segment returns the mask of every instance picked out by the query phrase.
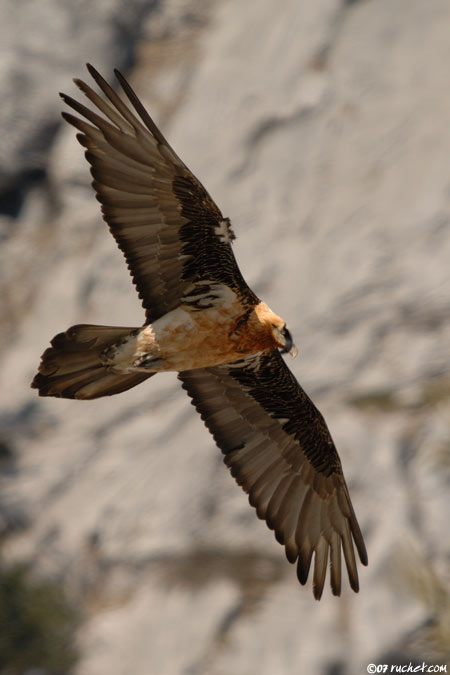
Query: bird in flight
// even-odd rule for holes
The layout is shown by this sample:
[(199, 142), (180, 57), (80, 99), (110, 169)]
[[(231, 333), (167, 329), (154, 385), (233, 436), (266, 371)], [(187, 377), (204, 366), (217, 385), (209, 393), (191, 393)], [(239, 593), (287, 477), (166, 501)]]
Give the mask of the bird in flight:
[(92, 183), (106, 223), (125, 257), (146, 314), (143, 327), (116, 327), (79, 324), (55, 336), (43, 356), (32, 385), (41, 395), (77, 399), (93, 399), (120, 393), (163, 371), (177, 371), (180, 381), (223, 454), (225, 462), (235, 479), (249, 495), (249, 501), (285, 548), (288, 561), (296, 563), (299, 582), (305, 585), (313, 559), (313, 593), (317, 600), (321, 597), (328, 566), (332, 592), (341, 595), (341, 556), (343, 552), (351, 589), (359, 591), (355, 546), (362, 564), (367, 565), (367, 553), (342, 471), (341, 463), (325, 420), (296, 380), (280, 354), (297, 352), (287, 325), (246, 284), (232, 252), (233, 229), (205, 189), (174, 152), (124, 77), (114, 71), (131, 105), (125, 102), (91, 65), (86, 66), (104, 96), (98, 94), (82, 80), (73, 80), (97, 111), (62, 93), (62, 98), (80, 117), (64, 112), (62, 117), (78, 130), (77, 139), (86, 150), (85, 155), (91, 167)]

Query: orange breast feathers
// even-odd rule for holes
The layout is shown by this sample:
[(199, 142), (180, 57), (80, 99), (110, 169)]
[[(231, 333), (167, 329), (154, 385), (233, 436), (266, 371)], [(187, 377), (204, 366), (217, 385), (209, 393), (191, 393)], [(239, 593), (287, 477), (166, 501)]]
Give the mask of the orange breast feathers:
[(283, 346), (277, 337), (277, 328), (281, 329), (285, 324), (284, 320), (273, 312), (264, 302), (261, 302), (255, 306), (249, 314), (247, 319), (239, 325), (239, 320), (232, 338), (237, 342), (237, 349), (242, 353), (256, 353), (275, 349)]

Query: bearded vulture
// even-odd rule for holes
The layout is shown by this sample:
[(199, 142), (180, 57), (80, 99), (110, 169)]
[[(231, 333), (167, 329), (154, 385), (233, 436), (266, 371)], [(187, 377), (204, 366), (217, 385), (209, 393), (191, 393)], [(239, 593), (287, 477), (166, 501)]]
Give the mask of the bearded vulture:
[(161, 371), (177, 371), (182, 385), (224, 455), (224, 461), (246, 493), (259, 518), (264, 519), (284, 548), (289, 562), (296, 563), (299, 582), (306, 583), (313, 557), (313, 594), (320, 600), (328, 565), (332, 592), (341, 595), (341, 549), (352, 590), (359, 591), (355, 546), (362, 564), (367, 565), (367, 554), (335, 446), (322, 416), (287, 367), (280, 353), (297, 352), (286, 323), (251, 291), (240, 272), (232, 250), (233, 230), (206, 190), (174, 152), (124, 77), (114, 71), (134, 110), (125, 103), (90, 64), (87, 69), (103, 93), (103, 97), (78, 78), (74, 81), (97, 111), (61, 93), (63, 100), (82, 117), (63, 112), (63, 118), (78, 130), (77, 139), (85, 149), (102, 215), (125, 258), (146, 313), (143, 327), (115, 327), (80, 324), (55, 336), (46, 350), (32, 384), (40, 395), (79, 399), (93, 399), (123, 392)]

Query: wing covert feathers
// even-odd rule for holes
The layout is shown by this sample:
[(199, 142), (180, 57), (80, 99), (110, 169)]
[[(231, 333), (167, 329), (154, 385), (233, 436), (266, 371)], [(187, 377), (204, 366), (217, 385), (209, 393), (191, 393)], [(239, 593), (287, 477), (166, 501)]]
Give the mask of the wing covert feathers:
[(134, 111), (119, 96), (91, 65), (88, 69), (103, 95), (97, 93), (81, 79), (73, 80), (95, 109), (95, 111), (64, 93), (62, 98), (80, 117), (64, 112), (63, 118), (78, 130), (77, 139), (86, 149), (85, 157), (91, 165), (92, 183), (101, 204), (103, 217), (124, 255), (150, 323), (180, 305), (183, 297), (190, 292), (197, 282), (223, 283), (233, 289), (244, 305), (254, 305), (259, 301), (246, 284), (238, 268), (230, 243), (234, 236), (231, 227), (205, 189), (179, 158), (161, 133), (124, 77), (116, 70), (116, 75)]
[(328, 565), (330, 570), (330, 581), (333, 594), (339, 595), (341, 591), (341, 552), (343, 552), (351, 589), (359, 591), (358, 573), (354, 549), (355, 545), (362, 564), (367, 565), (367, 555), (363, 539), (350, 499), (337, 452), (322, 416), (299, 385), (277, 351), (245, 360), (240, 363), (182, 372), (179, 377), (206, 425), (224, 454), (224, 460), (236, 480), (249, 495), (250, 504), (256, 508), (258, 517), (265, 520), (285, 549), (288, 560), (292, 563), (297, 562), (297, 575), (301, 584), (305, 584), (313, 563), (313, 591), (317, 600), (321, 598)]

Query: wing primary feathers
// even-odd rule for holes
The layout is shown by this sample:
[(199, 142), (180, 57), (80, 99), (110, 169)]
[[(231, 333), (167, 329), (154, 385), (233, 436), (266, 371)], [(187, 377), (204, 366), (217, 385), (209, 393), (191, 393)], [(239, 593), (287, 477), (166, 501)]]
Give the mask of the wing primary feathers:
[(114, 72), (124, 91), (130, 101), (138, 114), (146, 126), (158, 141), (161, 144), (170, 147), (162, 132), (158, 128), (142, 104), (129, 83), (124, 77), (119, 70), (115, 69)]
[(120, 129), (126, 124), (131, 132), (134, 127), (125, 120), (123, 116), (117, 113), (112, 106), (111, 106), (88, 85), (83, 81), (75, 77), (74, 82), (77, 86), (87, 97), (100, 110)]
[(330, 578), (332, 591), (334, 595), (339, 596), (341, 592), (341, 547), (340, 538), (337, 532), (333, 531), (331, 535), (330, 548)]
[(337, 490), (337, 497), (341, 510), (346, 516), (349, 527), (356, 545), (361, 563), (366, 567), (368, 564), (368, 557), (364, 541), (351, 501), (346, 484), (342, 477), (340, 482), (342, 483), (341, 489)]
[[(110, 130), (112, 132), (117, 132), (116, 127), (112, 126), (109, 122), (85, 106), (68, 95), (60, 92), (60, 96), (64, 102), (88, 120), (95, 126), (104, 131)], [(73, 124), (67, 113), (62, 113), (65, 120)]]
[(142, 126), (136, 118), (130, 111), (126, 105), (114, 90), (91, 64), (87, 64), (87, 69), (99, 87), (105, 95), (122, 116), (129, 124), (133, 128), (138, 132), (142, 129)]
[(314, 569), (313, 578), (313, 593), (316, 600), (320, 600), (323, 592), (328, 560), (329, 546), (326, 540), (322, 537), (321, 537), (315, 551)]
[(347, 520), (344, 520), (345, 534), (341, 536), (342, 545), (344, 553), (344, 557), (346, 564), (350, 585), (355, 592), (359, 592), (359, 582), (356, 562), (349, 525)]
[(297, 566), (297, 575), (299, 582), (303, 585), (305, 585), (307, 581), (311, 564), (313, 553), (313, 549), (310, 545), (305, 542), (302, 546), (299, 551)]
[(84, 137), (87, 137), (92, 134), (94, 136), (100, 132), (89, 124), (73, 115), (65, 111), (64, 110), (61, 114), (64, 120), (76, 128), (83, 133)]
[(352, 516), (350, 520), (350, 526), (353, 538), (355, 542), (360, 560), (363, 565), (366, 566), (368, 565), (368, 556), (363, 537), (354, 512), (351, 503), (349, 501), (352, 512)]

